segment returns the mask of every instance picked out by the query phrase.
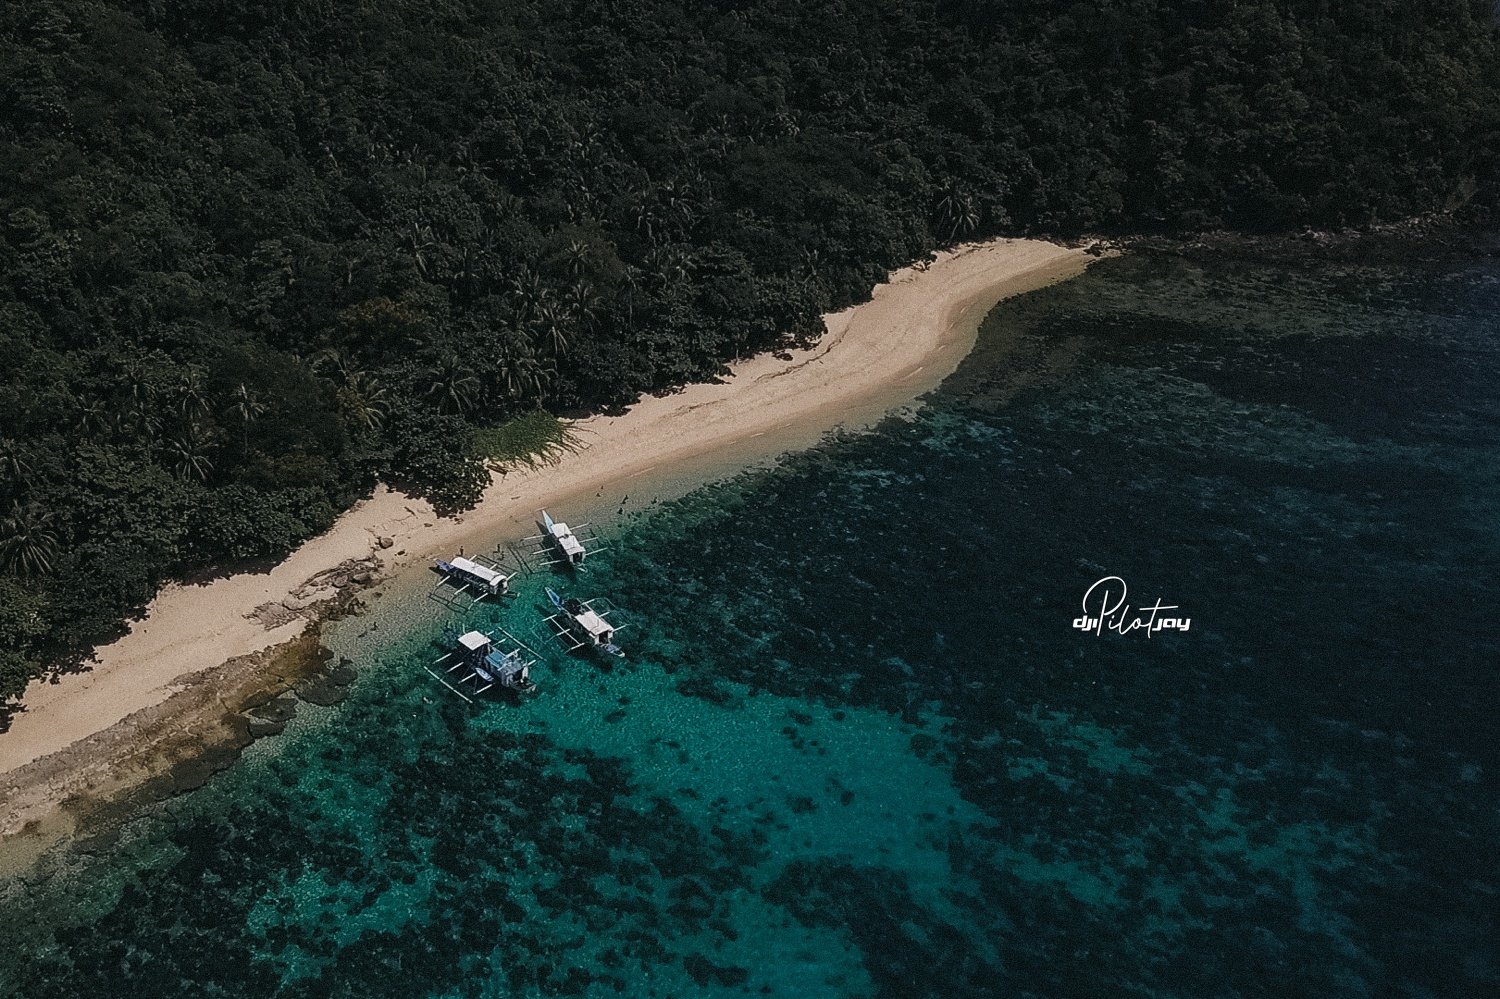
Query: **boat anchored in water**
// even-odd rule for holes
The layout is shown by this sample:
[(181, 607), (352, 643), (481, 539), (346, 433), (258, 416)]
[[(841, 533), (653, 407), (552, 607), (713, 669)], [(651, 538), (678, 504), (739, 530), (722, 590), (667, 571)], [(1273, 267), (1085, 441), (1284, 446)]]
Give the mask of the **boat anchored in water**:
[(629, 625), (612, 623), (610, 617), (620, 618), (620, 612), (601, 597), (586, 601), (575, 598), (563, 598), (549, 587), (545, 592), (557, 612), (545, 619), (557, 639), (572, 652), (588, 649), (603, 652), (616, 657), (623, 657), (625, 652), (614, 643), (616, 632)]
[[(467, 595), (476, 603), (488, 597), (500, 597), (508, 595), (511, 580), (515, 574), (504, 572), (498, 559), (481, 554), (471, 558), (460, 556), (447, 560), (435, 560), (435, 569), (444, 576), (430, 594), (431, 599), (448, 604)], [(448, 589), (456, 583), (457, 589)]]
[(564, 522), (556, 521), (543, 509), (538, 524), (542, 529), (542, 534), (526, 539), (536, 546), (533, 554), (540, 559), (542, 565), (552, 567), (560, 565), (580, 571), (586, 571), (584, 563), (589, 555), (602, 551), (604, 547), (593, 534), (586, 532), (587, 523), (572, 527)]
[[(497, 629), (500, 637), (476, 630), (460, 633), (454, 627), (445, 630), (445, 643), (451, 650), (436, 661), (426, 670), (466, 702), (497, 687), (521, 693), (531, 693), (536, 689), (529, 676), (530, 667), (536, 664), (537, 657), (526, 645), (502, 629)], [(439, 674), (433, 667), (443, 667), (447, 675)]]

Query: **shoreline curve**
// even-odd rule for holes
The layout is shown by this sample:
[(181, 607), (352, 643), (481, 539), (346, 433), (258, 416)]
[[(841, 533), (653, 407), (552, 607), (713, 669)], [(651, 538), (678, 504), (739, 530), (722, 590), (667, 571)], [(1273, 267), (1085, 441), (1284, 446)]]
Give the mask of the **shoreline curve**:
[[(58, 839), (76, 828), (76, 821), (58, 822), (54, 813), (67, 802), (117, 797), (193, 757), (195, 747), (139, 744), (197, 730), (229, 731), (222, 723), (230, 706), (211, 689), (232, 662), (266, 661), (316, 627), (319, 610), (349, 593), (350, 583), (404, 576), (469, 542), (528, 533), (537, 508), (582, 505), (658, 469), (692, 466), (700, 483), (817, 442), (832, 428), (867, 426), (936, 387), (971, 350), (983, 316), (1000, 300), (1077, 276), (1093, 259), (1085, 249), (1034, 240), (1002, 239), (941, 252), (931, 262), (896, 270), (866, 303), (824, 317), (828, 332), (813, 348), (791, 351), (790, 361), (766, 353), (738, 363), (723, 380), (641, 400), (620, 417), (591, 416), (579, 424), (586, 447), (548, 466), (495, 476), (477, 508), (444, 520), (427, 504), (382, 487), (341, 515), (330, 530), (306, 542), (268, 572), (226, 576), (201, 585), (166, 584), (126, 636), (97, 650), (90, 671), (32, 683), (9, 731), (0, 735), (0, 846), (19, 838)], [(162, 725), (180, 703), (178, 725)], [(121, 769), (135, 773), (140, 779), (122, 783)], [(43, 845), (20, 851), (35, 858)]]

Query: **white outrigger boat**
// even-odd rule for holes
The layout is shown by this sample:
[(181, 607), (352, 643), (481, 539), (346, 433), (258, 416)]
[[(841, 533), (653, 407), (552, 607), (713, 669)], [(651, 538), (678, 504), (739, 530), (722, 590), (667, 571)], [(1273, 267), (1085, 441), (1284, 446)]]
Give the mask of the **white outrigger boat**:
[[(476, 630), (461, 633), (450, 627), (445, 632), (445, 642), (452, 649), (426, 669), (430, 674), (467, 702), (497, 687), (521, 693), (531, 693), (536, 689), (529, 676), (530, 667), (536, 664), (537, 656), (526, 645), (502, 629), (497, 629), (502, 638)], [(447, 676), (440, 674), (433, 667), (443, 667)]]
[(616, 632), (629, 625), (611, 623), (609, 616), (619, 617), (619, 612), (602, 597), (588, 601), (562, 597), (549, 587), (545, 592), (557, 612), (545, 619), (555, 636), (571, 652), (588, 649), (603, 652), (616, 657), (623, 657), (625, 652), (614, 643)]
[(536, 545), (533, 554), (540, 559), (542, 565), (552, 567), (560, 565), (580, 571), (586, 571), (584, 564), (587, 556), (601, 551), (604, 547), (595, 536), (587, 532), (580, 534), (589, 525), (583, 524), (572, 527), (566, 523), (554, 520), (545, 509), (538, 524), (542, 529), (542, 534), (526, 539)]
[[(435, 560), (435, 568), (444, 577), (431, 593), (432, 598), (445, 603), (468, 594), (472, 596), (472, 601), (476, 603), (488, 597), (500, 597), (508, 595), (510, 582), (515, 574), (502, 571), (499, 561), (490, 557), (479, 555), (472, 558), (459, 556), (448, 560)], [(457, 584), (457, 590), (446, 590), (449, 584)]]

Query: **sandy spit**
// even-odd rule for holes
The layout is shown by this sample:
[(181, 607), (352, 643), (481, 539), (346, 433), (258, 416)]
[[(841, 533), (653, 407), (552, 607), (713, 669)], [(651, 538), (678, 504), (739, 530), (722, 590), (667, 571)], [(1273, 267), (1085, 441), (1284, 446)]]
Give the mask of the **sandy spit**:
[[(594, 417), (579, 424), (586, 447), (551, 466), (496, 477), (479, 506), (454, 520), (437, 517), (429, 505), (383, 488), (345, 513), (330, 531), (307, 542), (270, 571), (165, 587), (126, 637), (99, 649), (91, 671), (31, 686), (9, 732), (0, 735), (0, 839), (36, 827), (40, 806), (89, 791), (118, 795), (120, 779), (82, 780), (83, 771), (110, 770), (108, 756), (140, 758), (151, 733), (172, 729), (165, 716), (177, 714), (178, 733), (206, 723), (192, 714), (223, 714), (226, 703), (203, 692), (228, 663), (271, 662), (266, 652), (300, 638), (319, 608), (354, 586), (420, 568), (470, 542), (477, 550), (503, 537), (527, 535), (541, 506), (566, 517), (625, 495), (655, 469), (689, 469), (702, 481), (815, 442), (831, 428), (865, 426), (936, 387), (971, 349), (981, 319), (998, 300), (1076, 276), (1093, 259), (1083, 250), (1032, 240), (999, 240), (941, 253), (933, 262), (896, 271), (865, 304), (825, 317), (828, 332), (814, 348), (792, 352), (790, 361), (765, 354), (741, 363), (720, 383), (693, 385), (678, 393), (644, 399), (621, 417)], [(181, 752), (156, 754), (168, 765), (181, 762)]]

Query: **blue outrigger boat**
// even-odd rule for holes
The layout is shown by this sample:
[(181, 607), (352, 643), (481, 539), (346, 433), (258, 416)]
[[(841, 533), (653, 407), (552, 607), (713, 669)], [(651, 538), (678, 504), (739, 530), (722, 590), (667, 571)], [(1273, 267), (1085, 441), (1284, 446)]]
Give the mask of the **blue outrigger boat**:
[(615, 633), (626, 625), (616, 625), (609, 620), (609, 616), (619, 617), (619, 613), (604, 597), (586, 601), (575, 598), (563, 598), (548, 586), (545, 592), (557, 612), (545, 619), (556, 637), (571, 652), (582, 650), (594, 650), (622, 658), (625, 652), (614, 643)]

